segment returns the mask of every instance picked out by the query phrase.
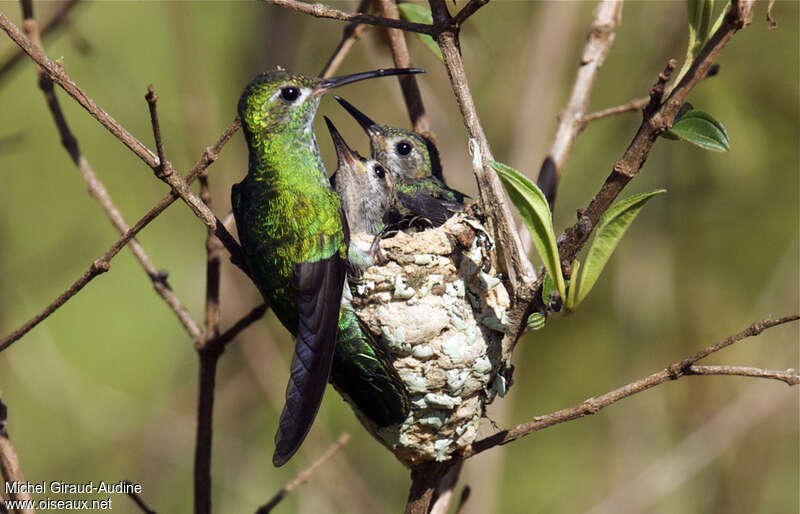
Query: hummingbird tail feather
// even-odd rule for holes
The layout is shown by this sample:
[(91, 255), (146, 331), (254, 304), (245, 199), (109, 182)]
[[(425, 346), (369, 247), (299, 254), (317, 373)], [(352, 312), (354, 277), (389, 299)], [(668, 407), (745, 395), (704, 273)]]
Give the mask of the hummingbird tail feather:
[(280, 466), (287, 462), (301, 445), (311, 426), (321, 403), (330, 372), (337, 335), (339, 307), (345, 278), (346, 263), (337, 253), (327, 259), (311, 262), (305, 262), (294, 265), (292, 282), (299, 318), (295, 348), (286, 395), (286, 399), (275, 438), (276, 449), (273, 458), (273, 465)]

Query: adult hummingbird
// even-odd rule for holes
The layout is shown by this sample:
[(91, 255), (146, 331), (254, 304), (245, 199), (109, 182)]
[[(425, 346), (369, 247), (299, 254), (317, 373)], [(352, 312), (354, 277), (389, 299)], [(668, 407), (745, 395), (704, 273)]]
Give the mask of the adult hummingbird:
[(402, 217), (421, 217), (428, 220), (434, 226), (440, 226), (455, 213), (462, 210), (466, 195), (448, 187), (443, 181), (438, 151), (430, 140), (415, 132), (388, 126), (380, 126), (344, 99), (336, 96), (336, 100), (355, 118), (367, 134), (370, 140), (371, 157), (382, 164), (395, 175), (393, 206), (394, 211)]
[(349, 233), (338, 196), (331, 188), (320, 155), (312, 125), (322, 95), (334, 88), (353, 82), (375, 77), (423, 72), (417, 69), (387, 69), (323, 79), (276, 70), (256, 76), (246, 87), (239, 100), (238, 110), (249, 152), (249, 165), (246, 177), (232, 188), (232, 206), (246, 262), (256, 285), (281, 322), (296, 338), (285, 402), (275, 439), (274, 465), (281, 466), (296, 452), (311, 426), (318, 410), (331, 369), (338, 329), (340, 304), (345, 278)]

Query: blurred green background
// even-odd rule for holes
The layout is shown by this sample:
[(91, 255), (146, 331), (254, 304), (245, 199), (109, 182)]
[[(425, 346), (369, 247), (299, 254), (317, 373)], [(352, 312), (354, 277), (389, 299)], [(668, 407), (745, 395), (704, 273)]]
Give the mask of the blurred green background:
[[(642, 172), (624, 194), (664, 187), (669, 191), (648, 204), (616, 251), (605, 274), (576, 315), (550, 320), (544, 330), (526, 335), (517, 348), (515, 384), (508, 396), (491, 407), (488, 416), (503, 428), (581, 401), (649, 374), (761, 319), (798, 311), (799, 82), (798, 2), (778, 1), (773, 10), (779, 29), (770, 32), (764, 19), (766, 2), (757, 4), (753, 24), (736, 35), (720, 56), (721, 71), (694, 90), (689, 101), (724, 122), (733, 146), (728, 154), (711, 153), (677, 141), (658, 140)], [(689, 377), (638, 395), (589, 418), (557, 426), (468, 460), (460, 482), (473, 488), (466, 512), (798, 513), (798, 390), (778, 382), (737, 377)], [(143, 496), (157, 512), (190, 512), (198, 361), (188, 337), (126, 248), (112, 263), (111, 269), (0, 356), (0, 395), (9, 408), (9, 429), (28, 480), (111, 481), (126, 479), (143, 485)], [(144, 93), (151, 82), (156, 88), (167, 155), (180, 171), (187, 170), (233, 119), (240, 90), (256, 73), (279, 64), (299, 72), (318, 74), (340, 38), (343, 25), (252, 2), (131, 3), (89, 2), (74, 9), (69, 22), (44, 42), (49, 56), (62, 59), (67, 72), (101, 107), (153, 148)], [(272, 468), (273, 437), (284, 392), (292, 340), (271, 314), (247, 330), (222, 357), (218, 378), (213, 456), (214, 512), (251, 512), (311, 462), (343, 431), (353, 435), (348, 446), (278, 508), (278, 512), (399, 512), (410, 484), (407, 471), (363, 430), (348, 407), (330, 390), (302, 452), (283, 468)], [(0, 335), (6, 335), (54, 299), (118, 238), (61, 146), (29, 60), (0, 77)], [(566, 102), (595, 4), (590, 2), (495, 1), (480, 10), (463, 30), (462, 47), (473, 93), (496, 157), (535, 177), (553, 137), (557, 114)], [(683, 2), (635, 2), (625, 5), (615, 43), (593, 91), (590, 110), (606, 108), (645, 95), (668, 59), (684, 57), (686, 30)], [(84, 153), (131, 225), (168, 191), (145, 166), (59, 89), (62, 106)], [(205, 227), (178, 201), (139, 235), (139, 240), (198, 321), (202, 321), (205, 273)], [(573, 222), (575, 209), (586, 206), (630, 141), (642, 118), (635, 112), (591, 123), (578, 139), (559, 190), (554, 223), (559, 231)], [(418, 79), (451, 185), (475, 196), (464, 129), (443, 67), (413, 35), (408, 37), (414, 64), (429, 70)], [(776, 328), (713, 356), (704, 363), (749, 365), (783, 369), (798, 366), (798, 324)], [(382, 80), (351, 85), (338, 92), (383, 124), (409, 125), (396, 81)], [(246, 147), (238, 133), (209, 170), (214, 209), (221, 218), (229, 212), (229, 190), (246, 172)], [(223, 330), (261, 301), (256, 290), (226, 261), (222, 281)], [(353, 49), (340, 74), (392, 65), (383, 30), (372, 28)], [(319, 112), (331, 116), (350, 143), (365, 153), (368, 145), (359, 127), (328, 97)], [(318, 115), (317, 133), (326, 162), (333, 166), (331, 143)], [(0, 10), (20, 24), (19, 4), (0, 1)], [(139, 512), (129, 500), (113, 496), (114, 512)], [(46, 21), (58, 3), (36, 3), (38, 19)], [(0, 58), (17, 49), (6, 36), (0, 37)], [(335, 6), (353, 10), (356, 2), (335, 2)]]

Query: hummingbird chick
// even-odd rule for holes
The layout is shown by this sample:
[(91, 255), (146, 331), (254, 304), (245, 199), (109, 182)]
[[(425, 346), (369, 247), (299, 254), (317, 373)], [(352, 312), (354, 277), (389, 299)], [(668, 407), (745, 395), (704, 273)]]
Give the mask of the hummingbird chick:
[(296, 338), (285, 402), (275, 439), (274, 466), (284, 465), (299, 448), (315, 418), (329, 377), (343, 318), (340, 307), (345, 284), (349, 231), (339, 198), (330, 186), (313, 130), (313, 122), (322, 95), (335, 88), (353, 82), (376, 77), (423, 72), (418, 69), (387, 69), (323, 79), (275, 70), (257, 76), (246, 87), (239, 100), (238, 110), (249, 153), (248, 173), (243, 180), (232, 187), (232, 207), (246, 262), (255, 284), (282, 324)]
[(462, 210), (466, 195), (448, 187), (443, 180), (438, 150), (430, 140), (415, 132), (388, 126), (380, 126), (344, 99), (335, 96), (336, 100), (356, 119), (370, 139), (371, 157), (379, 162), (394, 175), (394, 194), (392, 198), (392, 207), (396, 214), (403, 218), (421, 217), (429, 221), (433, 227), (440, 226), (454, 214)]

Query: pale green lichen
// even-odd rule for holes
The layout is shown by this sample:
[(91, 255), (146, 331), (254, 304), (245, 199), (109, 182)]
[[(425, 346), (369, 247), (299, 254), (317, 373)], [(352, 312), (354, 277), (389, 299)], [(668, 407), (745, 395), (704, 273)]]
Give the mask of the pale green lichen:
[(401, 233), (380, 242), (389, 264), (367, 268), (355, 291), (354, 304), (361, 319), (375, 332), (380, 332), (395, 360), (394, 365), (411, 396), (411, 413), (402, 425), (379, 430), (361, 417), (367, 428), (403, 462), (410, 465), (423, 461), (444, 460), (467, 447), (475, 440), (485, 406), (500, 392), (505, 393), (505, 379), (496, 376), (504, 366), (499, 360), (503, 343), (502, 328), (510, 302), (504, 287), (491, 266), (493, 261), (488, 249), (489, 240), (481, 230), (475, 231), (469, 249), (460, 248), (461, 234), (481, 226), (461, 216), (452, 218), (440, 228), (425, 230), (416, 234)]

